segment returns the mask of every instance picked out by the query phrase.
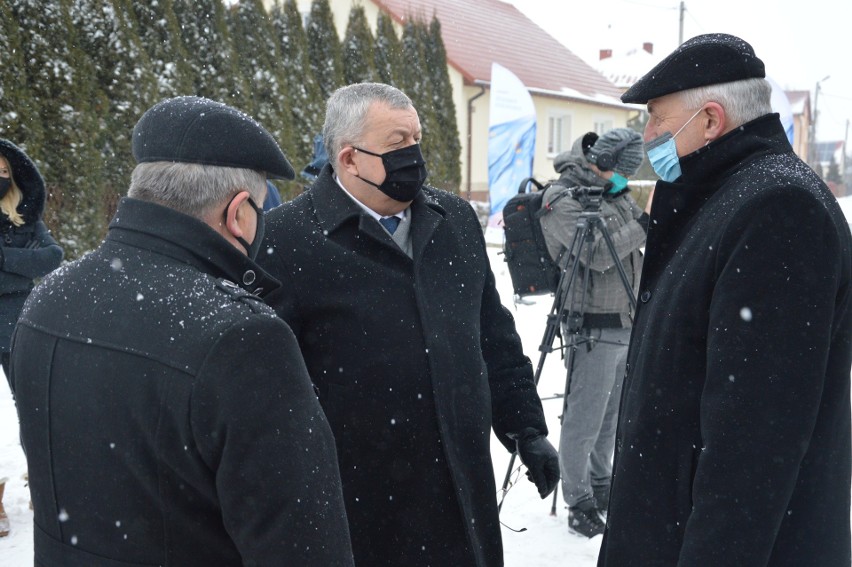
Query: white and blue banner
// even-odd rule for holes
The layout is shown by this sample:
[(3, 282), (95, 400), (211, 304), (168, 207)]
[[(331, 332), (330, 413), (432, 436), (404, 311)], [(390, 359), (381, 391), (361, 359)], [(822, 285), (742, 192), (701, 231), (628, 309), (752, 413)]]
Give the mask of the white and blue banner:
[(511, 197), (516, 194), (522, 180), (532, 176), (536, 131), (536, 114), (532, 98), (523, 83), (509, 70), (496, 63), (492, 63), (489, 117), (488, 174), (490, 209), (489, 228), (496, 228), (501, 226), (503, 208)]

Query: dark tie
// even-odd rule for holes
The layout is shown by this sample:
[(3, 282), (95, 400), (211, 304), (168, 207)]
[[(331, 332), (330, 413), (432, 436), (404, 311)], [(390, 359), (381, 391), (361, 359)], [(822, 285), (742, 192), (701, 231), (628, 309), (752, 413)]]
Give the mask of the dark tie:
[(378, 220), (390, 234), (394, 234), (400, 222), (400, 218), (396, 216), (390, 217), (384, 217)]

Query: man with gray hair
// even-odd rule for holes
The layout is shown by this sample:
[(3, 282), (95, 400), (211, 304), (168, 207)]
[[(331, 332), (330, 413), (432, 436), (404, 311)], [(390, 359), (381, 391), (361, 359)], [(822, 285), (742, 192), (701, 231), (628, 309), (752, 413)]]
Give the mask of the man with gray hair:
[(122, 199), (101, 247), (49, 276), (30, 295), (13, 337), (10, 383), (20, 418), (22, 443), (27, 457), (35, 527), (35, 565), (135, 565), (226, 566), (295, 564), (319, 567), (353, 565), (332, 433), (319, 405), (292, 332), (260, 298), (280, 285), (253, 261), (264, 232), (260, 207), (266, 193), (266, 177), (293, 179), (294, 171), (270, 134), (250, 117), (223, 104), (196, 97), (179, 97), (156, 104), (143, 115), (133, 130), (133, 154), (137, 161), (127, 198)]
[(267, 300), (294, 330), (335, 435), (356, 565), (425, 567), (430, 565), (496, 567), (503, 563), (490, 444), (491, 427), (509, 450), (517, 449), (542, 497), (551, 492), (558, 480), (558, 457), (545, 438), (547, 431), (529, 360), (525, 357), (511, 315), (500, 303), (478, 219), (470, 205), (456, 196), (424, 185), (427, 173), (420, 146), (421, 129), (417, 113), (407, 95), (388, 85), (366, 83), (340, 88), (328, 100), (323, 136), (330, 160), (308, 191), (270, 212), (266, 239), (259, 261), (285, 285)]
[(777, 114), (772, 113), (764, 65), (747, 42), (727, 34), (706, 34), (685, 42), (621, 96), (626, 103), (647, 103), (649, 118), (644, 134), (649, 160), (662, 179), (656, 184), (620, 412), (608, 522), (599, 559), (599, 566), (647, 565), (670, 566), (795, 566), (848, 567), (850, 563), (850, 478), (852, 471), (852, 427), (850, 423), (850, 367), (852, 363), (852, 245), (849, 229), (835, 198), (818, 176), (793, 153)]

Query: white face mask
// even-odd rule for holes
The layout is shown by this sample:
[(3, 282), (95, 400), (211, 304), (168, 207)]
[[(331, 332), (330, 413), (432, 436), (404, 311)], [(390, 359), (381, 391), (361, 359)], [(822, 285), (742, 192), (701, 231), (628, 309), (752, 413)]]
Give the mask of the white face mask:
[(702, 107), (692, 115), (682, 127), (673, 135), (668, 131), (650, 141), (645, 144), (645, 149), (652, 167), (662, 180), (672, 182), (681, 176), (681, 169), (675, 141), (676, 136), (704, 109)]

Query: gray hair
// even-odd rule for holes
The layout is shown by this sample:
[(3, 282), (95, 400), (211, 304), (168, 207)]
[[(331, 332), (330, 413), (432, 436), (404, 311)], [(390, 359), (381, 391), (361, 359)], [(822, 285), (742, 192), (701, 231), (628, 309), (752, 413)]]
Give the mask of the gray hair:
[(678, 93), (685, 106), (691, 110), (697, 110), (707, 102), (718, 102), (725, 110), (729, 128), (735, 128), (759, 117), (772, 112), (771, 103), (771, 84), (763, 78), (751, 78), (742, 80), (711, 85), (684, 90)]
[(194, 217), (202, 218), (212, 209), (240, 191), (248, 190), (258, 207), (262, 206), (262, 198), (266, 183), (265, 174), (253, 170), (182, 162), (148, 162), (138, 164), (133, 171), (128, 196), (134, 198), (157, 203)]
[(373, 103), (379, 102), (393, 109), (404, 109), (413, 108), (413, 103), (407, 95), (398, 89), (389, 85), (378, 83), (357, 83), (337, 89), (328, 99), (323, 130), (324, 144), (332, 165), (337, 167), (337, 157), (341, 149), (347, 145), (359, 142), (365, 131), (367, 114)]

